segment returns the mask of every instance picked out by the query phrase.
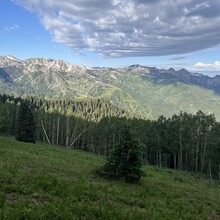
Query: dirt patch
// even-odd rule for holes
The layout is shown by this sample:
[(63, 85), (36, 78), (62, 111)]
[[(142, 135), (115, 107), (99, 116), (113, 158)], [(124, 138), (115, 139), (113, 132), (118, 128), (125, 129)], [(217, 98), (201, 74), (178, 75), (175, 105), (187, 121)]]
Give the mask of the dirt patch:
[(17, 200), (30, 200), (35, 201), (39, 203), (44, 203), (48, 201), (48, 198), (44, 196), (40, 195), (33, 195), (35, 196), (29, 195), (20, 194), (12, 193), (7, 193), (5, 199), (7, 200), (5, 201), (13, 202)]
[(208, 214), (208, 219), (220, 219), (220, 213), (216, 212), (217, 211), (212, 211), (212, 212)]
[(7, 195), (6, 193), (5, 200), (8, 201), (14, 201), (18, 199), (16, 194), (12, 193), (8, 193)]
[(42, 195), (40, 195), (36, 196), (30, 197), (40, 203), (44, 203), (48, 201), (48, 198), (47, 197)]

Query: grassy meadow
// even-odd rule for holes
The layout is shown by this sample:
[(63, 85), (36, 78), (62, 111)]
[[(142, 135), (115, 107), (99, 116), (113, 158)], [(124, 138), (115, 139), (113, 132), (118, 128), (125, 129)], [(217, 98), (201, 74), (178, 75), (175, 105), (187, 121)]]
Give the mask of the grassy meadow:
[(175, 219), (179, 220), (184, 219), (188, 220), (207, 219), (220, 219), (220, 185), (200, 176), (184, 172), (180, 172), (169, 169), (164, 169), (151, 166), (144, 166), (143, 170), (147, 176), (142, 178), (139, 184), (127, 184), (121, 181), (109, 181), (96, 176), (94, 170), (105, 163), (105, 159), (96, 155), (85, 152), (40, 144), (33, 144), (18, 142), (12, 138), (6, 137), (0, 137), (0, 219), (46, 219), (127, 219), (147, 219), (152, 220)]

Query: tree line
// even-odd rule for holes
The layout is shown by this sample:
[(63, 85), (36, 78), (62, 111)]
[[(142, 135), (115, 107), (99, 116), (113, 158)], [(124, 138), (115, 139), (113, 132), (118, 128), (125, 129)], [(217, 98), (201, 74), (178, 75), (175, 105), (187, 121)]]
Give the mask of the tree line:
[(41, 142), (46, 143), (89, 151), (108, 157), (111, 155), (112, 151), (120, 139), (124, 125), (129, 124), (136, 136), (140, 141), (142, 145), (142, 160), (147, 164), (155, 165), (161, 167), (167, 167), (180, 170), (206, 174), (211, 178), (220, 178), (220, 123), (216, 121), (214, 114), (206, 115), (200, 110), (194, 115), (183, 112), (168, 118), (161, 116), (156, 120), (151, 120), (143, 119), (138, 116), (129, 113), (112, 105), (103, 99), (67, 100), (47, 100), (34, 97), (16, 98), (4, 94), (0, 96), (0, 134), (5, 135), (15, 135), (16, 131), (16, 123), (18, 119), (21, 102), (27, 101), (33, 113), (35, 124), (35, 140)]

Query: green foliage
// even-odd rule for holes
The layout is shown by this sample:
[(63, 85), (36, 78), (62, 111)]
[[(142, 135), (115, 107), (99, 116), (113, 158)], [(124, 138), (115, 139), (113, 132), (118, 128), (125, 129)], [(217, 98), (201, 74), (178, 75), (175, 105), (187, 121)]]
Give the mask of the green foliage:
[(121, 133), (121, 138), (120, 143), (116, 145), (111, 156), (108, 160), (108, 161), (103, 167), (98, 170), (97, 169), (97, 173), (106, 178), (113, 179), (119, 179), (123, 178), (126, 182), (133, 183), (139, 181), (141, 177), (143, 174), (141, 170), (142, 161), (141, 160), (141, 145), (138, 139), (137, 140), (126, 125), (125, 127)]
[(7, 134), (8, 129), (8, 125), (7, 121), (8, 121), (7, 115), (7, 111), (5, 106), (0, 102), (0, 133), (5, 134)]
[[(35, 97), (26, 97), (26, 101), (34, 108), (34, 117), (36, 124), (36, 140), (45, 143), (49, 143), (89, 151), (109, 157), (114, 145), (120, 142), (123, 124), (127, 123), (131, 126), (143, 146), (141, 153), (144, 163), (163, 167), (167, 167), (180, 170), (185, 170), (198, 173), (203, 173), (207, 175), (211, 178), (220, 179), (220, 146), (219, 131), (220, 123), (215, 121), (215, 116), (211, 114), (207, 116), (204, 112), (198, 111), (195, 115), (181, 112), (177, 115), (168, 118), (164, 116), (159, 117), (156, 121), (150, 120), (145, 120), (135, 117), (121, 109), (102, 99), (63, 100), (51, 100), (39, 99)], [(0, 129), (0, 134), (9, 135), (15, 135), (15, 123), (17, 120), (19, 105), (23, 102), (22, 98), (4, 95), (0, 95)]]
[[(91, 97), (95, 98), (106, 99), (116, 106), (130, 114), (141, 115), (141, 118), (156, 119), (161, 115), (171, 118), (173, 114), (177, 114), (181, 111), (191, 114), (195, 114), (200, 109), (206, 114), (213, 112), (219, 122), (220, 120), (220, 115), (219, 111), (220, 107), (219, 84), (218, 78), (212, 79), (178, 71), (174, 73), (164, 70), (157, 70), (156, 68), (138, 67), (121, 68), (117, 69), (102, 68), (98, 70), (94, 69), (90, 69), (82, 71), (80, 67), (78, 74), (70, 74), (64, 70), (57, 71), (54, 69), (47, 72), (48, 67), (42, 73), (42, 67), (44, 70), (45, 65), (39, 66), (39, 62), (34, 70), (31, 74), (29, 79), (34, 83), (29, 82), (22, 72), (23, 65), (18, 71), (17, 67), (6, 68), (7, 75), (13, 76), (20, 81), (4, 82), (0, 80), (0, 87), (2, 92), (23, 96), (31, 95), (53, 100), (54, 99), (88, 98)], [(57, 93), (57, 85), (60, 89)], [(54, 72), (52, 75), (50, 71)], [(47, 80), (44, 79), (48, 76)]]
[(12, 220), (25, 219), (40, 219), (44, 220), (57, 219), (146, 219), (158, 220), (165, 219), (180, 220), (193, 220), (212, 219), (216, 220), (220, 218), (220, 186), (202, 177), (185, 172), (178, 172), (174, 170), (149, 166), (143, 166), (143, 170), (146, 174), (141, 180), (141, 184), (126, 184), (122, 181), (108, 181), (93, 174), (93, 170), (105, 164), (104, 157), (81, 151), (62, 148), (41, 144), (37, 144), (18, 142), (12, 138), (0, 137), (0, 218)]
[(35, 124), (32, 112), (27, 102), (22, 102), (20, 107), (19, 109), (17, 121), (16, 126), (16, 133), (15, 135), (17, 140), (19, 141), (30, 142), (35, 143)]

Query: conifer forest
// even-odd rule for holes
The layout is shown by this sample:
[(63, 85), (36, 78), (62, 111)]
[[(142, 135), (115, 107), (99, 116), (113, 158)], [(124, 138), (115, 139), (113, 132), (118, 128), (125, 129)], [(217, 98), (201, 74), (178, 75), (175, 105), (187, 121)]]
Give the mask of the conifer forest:
[[(19, 124), (23, 120), (34, 120), (29, 123), (29, 133), (33, 132), (35, 141), (50, 144), (87, 151), (110, 157), (114, 148), (120, 139), (122, 131), (125, 125), (129, 125), (141, 144), (141, 155), (142, 161), (146, 164), (155, 165), (159, 167), (166, 167), (178, 170), (199, 173), (207, 175), (211, 179), (220, 179), (220, 123), (216, 121), (214, 114), (207, 115), (200, 110), (194, 115), (183, 112), (168, 118), (161, 116), (156, 120), (151, 120), (135, 115), (129, 113), (113, 105), (109, 102), (99, 98), (68, 100), (49, 100), (28, 96), (24, 98), (11, 96), (3, 94), (0, 97), (0, 134), (8, 136), (19, 136), (17, 132)], [(31, 112), (27, 118), (21, 118), (21, 105), (26, 102)]]

